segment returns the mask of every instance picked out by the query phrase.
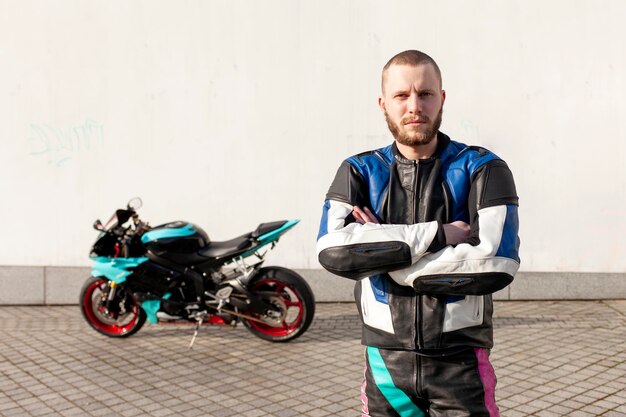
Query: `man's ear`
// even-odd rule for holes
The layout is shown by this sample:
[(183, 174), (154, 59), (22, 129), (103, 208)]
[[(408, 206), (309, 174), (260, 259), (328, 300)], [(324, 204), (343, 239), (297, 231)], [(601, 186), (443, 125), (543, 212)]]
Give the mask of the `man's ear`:
[(441, 90), (442, 104), (443, 105), (445, 101), (446, 97), (446, 93), (445, 90)]
[(385, 105), (384, 100), (382, 96), (379, 96), (378, 100), (378, 104), (380, 108), (384, 113), (385, 111)]

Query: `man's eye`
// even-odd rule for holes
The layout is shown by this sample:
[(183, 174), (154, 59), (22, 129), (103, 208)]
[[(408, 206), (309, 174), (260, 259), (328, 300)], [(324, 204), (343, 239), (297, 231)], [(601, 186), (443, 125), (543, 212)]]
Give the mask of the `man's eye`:
[(434, 95), (430, 92), (423, 92), (418, 95), (421, 97), (426, 97)]

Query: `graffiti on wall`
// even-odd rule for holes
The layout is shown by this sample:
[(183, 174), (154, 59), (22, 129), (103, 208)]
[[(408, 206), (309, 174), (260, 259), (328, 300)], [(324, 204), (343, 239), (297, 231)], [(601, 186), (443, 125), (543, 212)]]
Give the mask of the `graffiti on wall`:
[(89, 119), (84, 122), (79, 124), (63, 127), (55, 126), (48, 124), (38, 124), (34, 123), (30, 125), (30, 133), (29, 137), (30, 147), (30, 155), (45, 161), (50, 165), (57, 167), (63, 167), (68, 165), (72, 160), (82, 153), (87, 152), (92, 152), (101, 148), (104, 142), (104, 129), (103, 125), (95, 121)]

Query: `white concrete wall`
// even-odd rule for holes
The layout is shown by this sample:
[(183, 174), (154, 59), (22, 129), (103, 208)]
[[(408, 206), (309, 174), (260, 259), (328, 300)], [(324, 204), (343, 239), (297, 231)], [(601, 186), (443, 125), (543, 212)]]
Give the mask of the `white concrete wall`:
[(3, 221), (0, 242), (0, 265), (65, 267), (88, 266), (88, 249), (97, 235), (90, 226), (97, 217), (103, 220), (134, 195), (143, 197), (142, 217), (154, 224), (181, 219), (201, 224), (215, 240), (225, 240), (247, 231), (264, 221), (299, 218), (303, 221), (283, 239), (272, 256), (272, 263), (305, 270), (319, 268), (315, 253), (318, 220), (325, 193), (341, 160), (351, 154), (388, 144), (392, 140), (376, 104), (381, 66), (395, 53), (414, 47), (433, 55), (442, 68), (447, 95), (442, 130), (458, 140), (488, 147), (507, 160), (515, 175), (520, 196), (522, 271), (625, 273), (626, 137), (623, 116), (626, 112), (624, 76), (626, 72), (626, 2), (620, 1), (395, 1), (152, 1), (0, 1), (0, 217)]

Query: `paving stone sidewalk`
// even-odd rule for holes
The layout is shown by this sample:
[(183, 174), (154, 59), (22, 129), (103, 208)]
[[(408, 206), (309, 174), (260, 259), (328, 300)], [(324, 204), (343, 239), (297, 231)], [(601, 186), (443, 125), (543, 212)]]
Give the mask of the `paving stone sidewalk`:
[[(84, 323), (77, 306), (43, 307), (0, 307), (0, 416), (194, 416), (218, 417), (291, 416), (359, 416), (359, 395), (363, 363), (363, 348), (359, 345), (360, 329), (354, 303), (339, 304), (317, 304), (318, 311), (311, 329), (297, 341), (284, 344), (273, 344), (256, 338), (241, 326), (235, 329), (213, 326), (204, 327), (192, 351), (186, 349), (193, 333), (190, 325), (145, 326), (138, 334), (126, 339), (112, 339), (99, 335)], [(516, 302), (495, 302), (496, 346), (492, 352), (492, 359), (498, 378), (497, 396), (502, 416), (626, 416), (626, 301), (566, 301)]]

